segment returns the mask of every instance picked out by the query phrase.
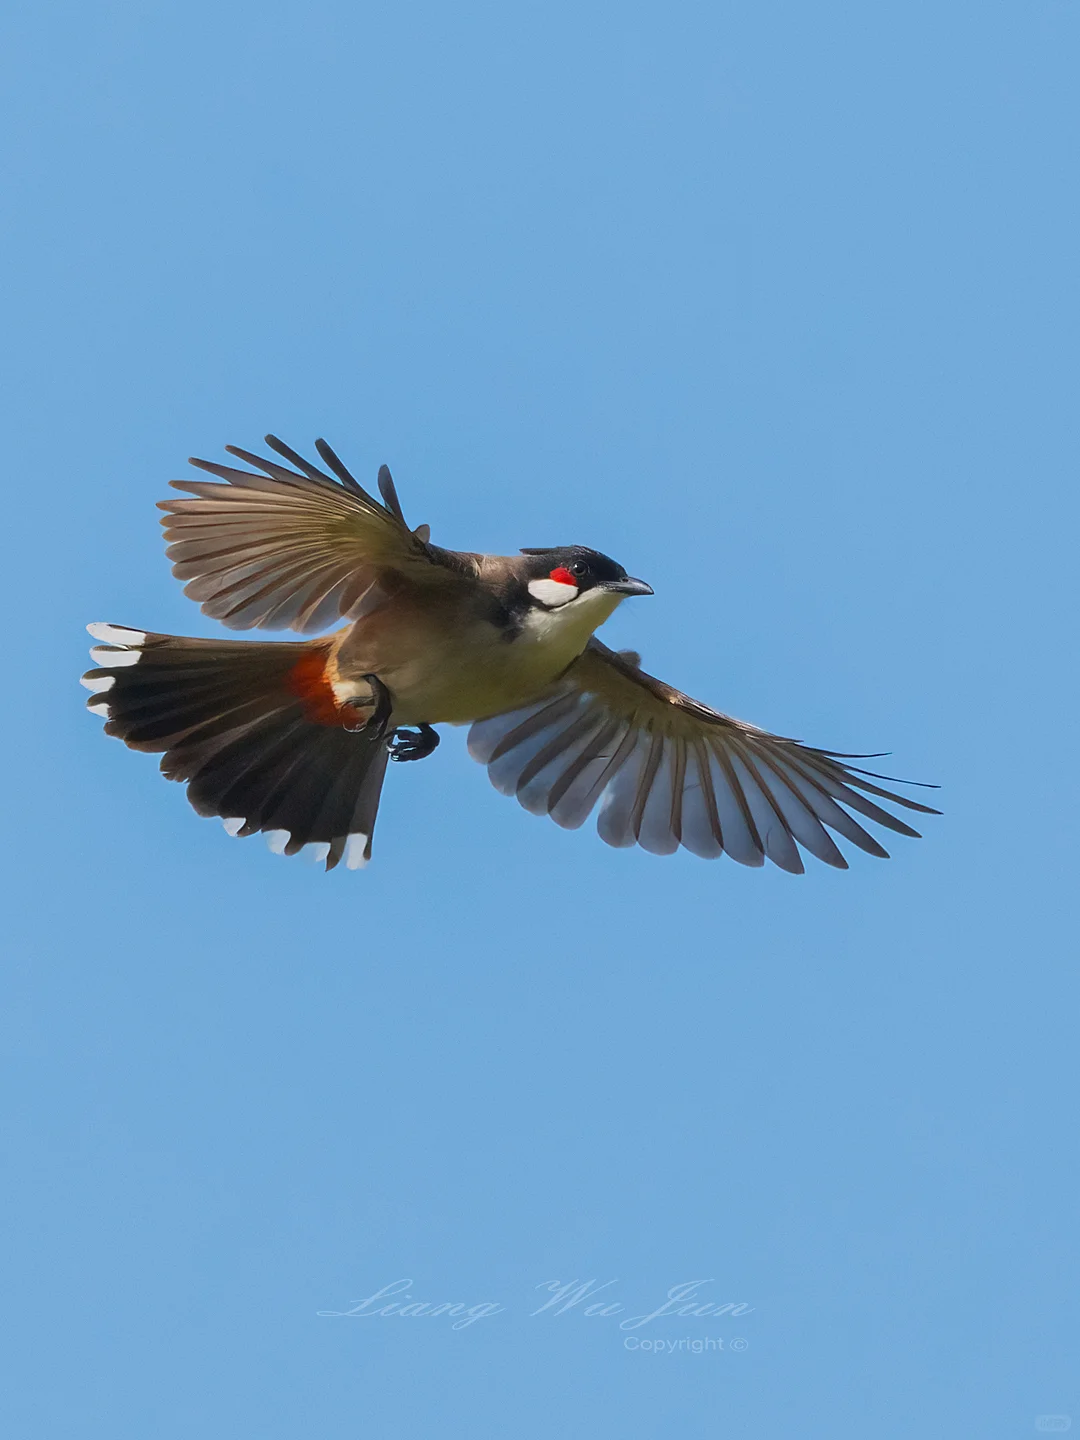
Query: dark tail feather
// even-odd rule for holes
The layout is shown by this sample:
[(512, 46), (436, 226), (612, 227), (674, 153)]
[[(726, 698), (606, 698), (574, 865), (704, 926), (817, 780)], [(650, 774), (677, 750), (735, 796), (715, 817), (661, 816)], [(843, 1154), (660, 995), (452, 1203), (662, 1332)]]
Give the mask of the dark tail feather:
[(221, 817), (230, 833), (244, 836), (263, 830), (273, 850), (292, 856), (308, 845), (317, 847), (329, 870), (344, 859), (348, 868), (359, 868), (370, 858), (372, 838), (388, 756), (382, 738), (349, 729), (323, 669), (330, 650), (327, 641), (258, 643), (188, 639), (97, 624), (87, 627), (100, 644), (90, 652), (98, 667), (87, 672), (82, 681), (92, 692), (87, 708), (106, 717), (105, 731), (137, 750), (164, 752), (160, 767), (167, 778), (187, 783), (189, 801), (200, 815)]

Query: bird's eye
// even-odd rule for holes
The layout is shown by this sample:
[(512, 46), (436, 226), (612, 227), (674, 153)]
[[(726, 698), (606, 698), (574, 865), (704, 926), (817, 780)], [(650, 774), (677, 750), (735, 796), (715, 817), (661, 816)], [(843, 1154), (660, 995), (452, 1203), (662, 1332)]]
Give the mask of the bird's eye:
[(572, 574), (577, 577), (581, 577), (585, 575), (587, 568), (584, 562), (579, 560), (572, 563), (569, 568)]

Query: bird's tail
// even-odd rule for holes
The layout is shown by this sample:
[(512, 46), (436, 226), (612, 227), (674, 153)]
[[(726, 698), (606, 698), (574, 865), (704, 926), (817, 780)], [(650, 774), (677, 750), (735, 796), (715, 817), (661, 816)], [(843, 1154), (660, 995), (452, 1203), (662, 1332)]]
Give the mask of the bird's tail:
[(97, 667), (87, 672), (82, 682), (93, 691), (87, 707), (106, 718), (105, 730), (139, 751), (164, 752), (160, 767), (167, 778), (187, 783), (190, 802), (200, 815), (221, 817), (232, 835), (266, 832), (272, 849), (291, 855), (311, 844), (330, 870), (344, 858), (347, 868), (359, 868), (368, 860), (388, 754), (379, 734), (356, 728), (355, 712), (341, 707), (326, 674), (330, 641), (255, 643), (191, 639), (95, 623), (87, 629), (101, 644), (90, 650)]

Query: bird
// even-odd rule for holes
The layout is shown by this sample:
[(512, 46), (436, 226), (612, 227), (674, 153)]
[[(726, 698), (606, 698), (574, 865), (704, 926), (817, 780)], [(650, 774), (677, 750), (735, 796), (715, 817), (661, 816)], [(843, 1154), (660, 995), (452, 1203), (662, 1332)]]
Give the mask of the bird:
[(910, 838), (920, 833), (877, 801), (927, 815), (941, 812), (882, 785), (909, 784), (851, 764), (875, 757), (821, 750), (717, 712), (644, 671), (636, 652), (608, 648), (594, 633), (626, 599), (655, 593), (603, 552), (579, 545), (527, 548), (512, 556), (452, 551), (431, 543), (429, 525), (408, 526), (388, 467), (378, 471), (379, 500), (357, 481), (324, 439), (315, 442), (324, 470), (268, 434), (272, 458), (225, 446), (248, 469), (192, 458), (190, 464), (215, 478), (171, 481), (182, 496), (159, 502), (172, 571), (205, 614), (234, 630), (292, 630), (308, 639), (267, 641), (189, 638), (96, 622), (89, 625), (94, 665), (83, 677), (89, 711), (105, 719), (105, 731), (136, 751), (160, 753), (162, 774), (185, 785), (196, 813), (220, 818), (232, 836), (263, 832), (272, 850), (356, 870), (368, 863), (387, 764), (421, 761), (439, 745), (438, 724), (469, 725), (467, 747), (499, 791), (565, 828), (578, 828), (598, 808), (597, 830), (607, 845), (667, 854), (677, 851), (803, 874), (803, 851), (834, 868), (849, 868), (834, 835), (879, 858), (889, 854), (855, 816)]

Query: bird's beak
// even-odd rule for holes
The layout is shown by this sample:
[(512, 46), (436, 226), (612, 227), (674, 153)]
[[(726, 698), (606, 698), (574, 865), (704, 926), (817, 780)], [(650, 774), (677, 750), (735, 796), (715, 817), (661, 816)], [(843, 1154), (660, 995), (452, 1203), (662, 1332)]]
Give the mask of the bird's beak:
[(628, 577), (618, 581), (604, 582), (602, 588), (613, 593), (629, 596), (643, 596), (655, 594), (652, 587), (645, 582), (635, 578)]

